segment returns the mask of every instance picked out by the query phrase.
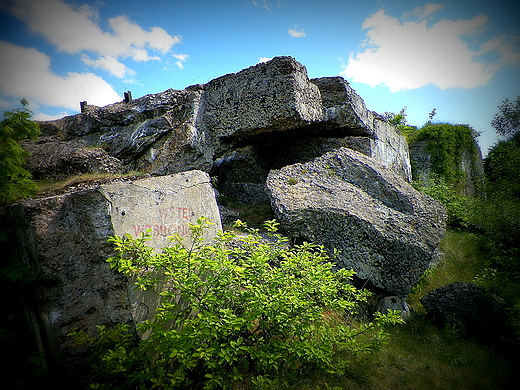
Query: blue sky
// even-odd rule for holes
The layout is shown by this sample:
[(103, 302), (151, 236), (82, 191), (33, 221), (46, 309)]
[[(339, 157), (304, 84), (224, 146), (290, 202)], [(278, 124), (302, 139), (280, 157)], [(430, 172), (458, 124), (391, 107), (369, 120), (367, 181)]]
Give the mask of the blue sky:
[(495, 130), (489, 124), (499, 105), (505, 98), (514, 99), (520, 94), (520, 3), (516, 0), (456, 0), (433, 2), (405, 0), (308, 0), (150, 0), (146, 2), (131, 0), (0, 0), (0, 111), (9, 110), (19, 106), (21, 98), (27, 98), (37, 120), (53, 119), (77, 113), (80, 101), (103, 106), (123, 99), (124, 92), (130, 90), (134, 98), (172, 88), (180, 89), (240, 70), (279, 55), (291, 55), (307, 67), (309, 77), (344, 76), (365, 101), (368, 108), (381, 113), (388, 111), (398, 112), (406, 106), (409, 124), (421, 126), (428, 120), (428, 113), (434, 108), (438, 109), (434, 121), (468, 124), (481, 133), (479, 141), (483, 154), (496, 140)]

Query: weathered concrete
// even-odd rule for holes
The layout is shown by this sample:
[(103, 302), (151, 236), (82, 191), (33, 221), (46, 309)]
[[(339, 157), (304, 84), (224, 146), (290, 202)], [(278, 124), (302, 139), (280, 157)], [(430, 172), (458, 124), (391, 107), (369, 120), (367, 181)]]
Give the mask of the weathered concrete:
[(116, 182), (100, 186), (98, 190), (109, 202), (109, 211), (115, 234), (120, 235), (128, 233), (135, 237), (139, 236), (149, 230), (151, 235), (149, 245), (157, 249), (168, 245), (168, 236), (178, 234), (184, 237), (189, 235), (188, 224), (193, 223), (201, 216), (205, 216), (216, 223), (209, 232), (210, 236), (214, 237), (216, 231), (221, 229), (218, 210), (214, 197), (214, 191), (210, 183), (208, 175), (200, 171), (189, 171), (174, 175), (149, 178), (128, 182)]
[[(363, 101), (342, 77), (332, 77), (309, 80), (306, 68), (292, 57), (276, 57), (271, 60), (213, 80), (203, 85), (194, 85), (180, 91), (170, 89), (160, 93), (147, 95), (125, 103), (121, 102), (104, 107), (86, 106), (83, 113), (53, 121), (39, 122), (44, 135), (58, 135), (62, 142), (79, 142), (88, 147), (103, 147), (109, 154), (122, 162), (126, 170), (140, 170), (161, 175), (196, 169), (208, 172), (213, 168), (213, 164), (234, 149), (249, 145), (262, 145), (272, 139), (290, 147), (290, 141), (317, 137), (326, 138), (333, 137), (345, 139), (342, 146), (349, 145), (394, 170), (409, 181), (410, 175), (408, 149), (403, 136), (379, 115), (367, 109)], [(45, 162), (47, 156), (35, 156), (35, 167)], [(276, 153), (276, 149), (266, 153)]]
[(474, 336), (487, 341), (497, 342), (506, 330), (506, 323), (507, 313), (497, 300), (472, 283), (460, 282), (456, 282), (431, 291), (425, 296), (420, 301), (424, 307), (428, 316), (439, 326), (443, 328), (450, 327), (455, 331), (470, 336)]
[(391, 310), (398, 311), (401, 317), (405, 320), (409, 318), (413, 310), (405, 301), (400, 298), (396, 296), (389, 296), (382, 298), (379, 302), (377, 307), (377, 311), (383, 314), (387, 314)]
[(61, 141), (55, 137), (42, 137), (36, 142), (25, 141), (21, 144), (30, 154), (26, 167), (36, 179), (43, 178), (53, 178), (68, 177), (74, 175), (85, 173), (119, 173), (123, 171), (123, 163), (118, 159), (110, 155), (101, 147), (87, 147), (86, 143), (82, 142)]
[(339, 266), (355, 270), (359, 278), (370, 282), (377, 287), (400, 297), (406, 297), (411, 287), (429, 266), (434, 257), (437, 246), (445, 230), (446, 212), (440, 203), (413, 189), (403, 178), (365, 155), (346, 148), (341, 148), (319, 157), (308, 163), (291, 165), (278, 170), (272, 170), (267, 179), (267, 187), (272, 206), (285, 231), (292, 237), (299, 237), (325, 246), (332, 255), (335, 248), (341, 252), (333, 259)]
[(401, 175), (406, 181), (411, 182), (411, 168), (407, 142), (404, 136), (398, 132), (396, 128), (390, 124), (380, 115), (367, 109), (363, 100), (352, 88), (346, 80), (341, 77), (324, 77), (310, 80), (320, 88), (324, 110), (324, 122), (329, 122), (338, 128), (349, 128), (350, 138), (362, 137), (366, 141), (362, 143), (356, 142), (355, 150), (359, 151)]
[(211, 81), (204, 85), (204, 103), (203, 122), (206, 128), (211, 129), (214, 138), (241, 138), (258, 134), (264, 132), (276, 132), (303, 127), (323, 119), (323, 111), (319, 89), (308, 80), (306, 68), (291, 57), (276, 57), (272, 60), (243, 70), (235, 74), (226, 75)]
[(136, 293), (127, 279), (111, 270), (106, 259), (114, 253), (106, 238), (115, 234), (121, 235), (128, 233), (136, 237), (150, 229), (151, 233), (149, 245), (159, 248), (167, 245), (167, 236), (176, 233), (186, 237), (188, 233), (188, 222), (195, 222), (198, 217), (204, 216), (216, 223), (207, 237), (214, 237), (216, 230), (221, 228), (219, 213), (209, 175), (200, 171), (191, 171), (175, 175), (134, 180), (119, 180), (109, 184), (95, 185), (81, 191), (39, 199), (26, 200), (12, 206), (10, 210), (17, 238), (19, 259), (29, 265), (34, 276), (33, 295), (35, 305), (32, 309), (39, 323), (36, 331), (49, 347), (44, 351), (48, 360), (63, 370), (77, 374), (89, 355), (74, 345), (72, 339), (66, 335), (75, 328), (94, 331), (97, 325), (113, 325), (117, 323), (136, 323), (152, 316), (157, 297), (152, 295), (144, 296)]

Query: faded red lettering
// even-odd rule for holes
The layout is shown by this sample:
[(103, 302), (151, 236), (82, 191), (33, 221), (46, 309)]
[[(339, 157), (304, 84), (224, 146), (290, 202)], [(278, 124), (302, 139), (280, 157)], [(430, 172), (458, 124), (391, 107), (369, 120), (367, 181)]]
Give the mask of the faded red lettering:
[(140, 226), (133, 225), (134, 232), (134, 236), (136, 236), (136, 237), (142, 234), (143, 232), (142, 227)]

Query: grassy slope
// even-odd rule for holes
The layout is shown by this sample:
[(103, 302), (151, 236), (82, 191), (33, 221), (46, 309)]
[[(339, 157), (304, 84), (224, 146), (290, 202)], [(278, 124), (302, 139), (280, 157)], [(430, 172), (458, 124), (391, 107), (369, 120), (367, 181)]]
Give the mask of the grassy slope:
[(391, 330), (392, 338), (382, 351), (358, 361), (350, 375), (340, 378), (328, 378), (318, 375), (300, 384), (299, 389), (321, 389), (334, 388), (364, 390), (382, 390), (395, 389), (426, 390), (507, 389), (511, 388), (509, 381), (511, 364), (490, 347), (473, 340), (467, 340), (448, 330), (440, 330), (427, 319), (419, 299), (431, 290), (456, 281), (471, 281), (481, 264), (483, 255), (478, 249), (478, 244), (469, 233), (463, 232), (448, 231), (441, 244), (446, 257), (428, 275), (421, 285), (409, 298), (409, 304), (414, 307), (415, 313), (406, 323)]

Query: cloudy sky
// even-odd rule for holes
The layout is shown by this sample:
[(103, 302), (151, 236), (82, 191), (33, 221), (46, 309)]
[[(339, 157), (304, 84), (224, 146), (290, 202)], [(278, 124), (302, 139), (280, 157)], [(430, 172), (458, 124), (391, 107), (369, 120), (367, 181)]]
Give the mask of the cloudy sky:
[(172, 88), (180, 89), (240, 70), (279, 55), (291, 55), (306, 66), (310, 77), (341, 76), (346, 78), (366, 102), (368, 108), (378, 112), (407, 110), (409, 124), (422, 126), (433, 108), (438, 110), (434, 120), (455, 123), (467, 123), (482, 134), (479, 140), (483, 154), (496, 140), (495, 132), (489, 123), (504, 98), (515, 99), (520, 93), (520, 2), (516, 0), (454, 0), (434, 2), (407, 0), (152, 0), (146, 2), (130, 0), (0, 0), (0, 111), (19, 107), (21, 98), (27, 98), (37, 120), (51, 119), (78, 113), (80, 101), (102, 106), (122, 100), (125, 91), (131, 90), (134, 98)]

